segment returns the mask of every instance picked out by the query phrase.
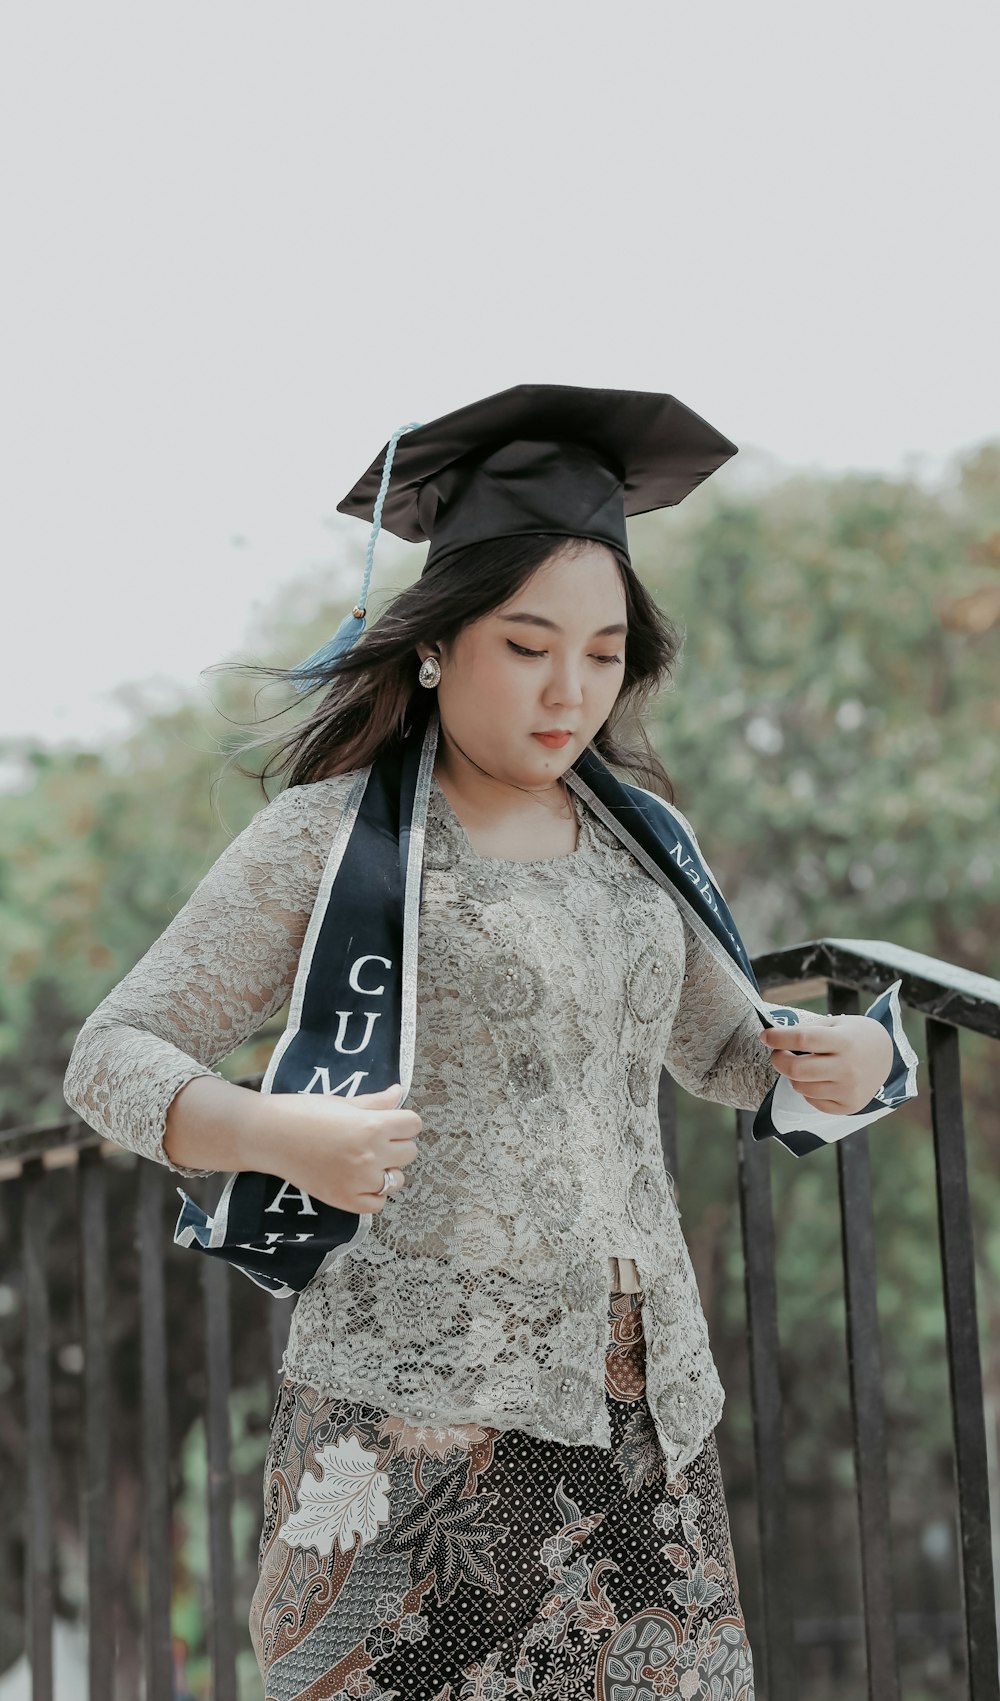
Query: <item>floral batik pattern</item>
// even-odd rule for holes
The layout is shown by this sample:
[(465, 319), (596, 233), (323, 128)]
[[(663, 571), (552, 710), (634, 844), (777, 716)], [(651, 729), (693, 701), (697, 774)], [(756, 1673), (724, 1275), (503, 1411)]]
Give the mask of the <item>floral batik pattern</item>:
[(642, 1294), (611, 1294), (604, 1368), (613, 1447), (571, 1446), (481, 1425), (415, 1424), (356, 1401), (325, 1398), (305, 1383), (285, 1379), (275, 1401), (265, 1475), (259, 1578), (250, 1609), (251, 1633), (268, 1701), (505, 1701), (509, 1697), (557, 1701), (637, 1701), (664, 1696), (683, 1701), (753, 1701), (753, 1678), (714, 1434), (684, 1471), (669, 1479), (645, 1397)]

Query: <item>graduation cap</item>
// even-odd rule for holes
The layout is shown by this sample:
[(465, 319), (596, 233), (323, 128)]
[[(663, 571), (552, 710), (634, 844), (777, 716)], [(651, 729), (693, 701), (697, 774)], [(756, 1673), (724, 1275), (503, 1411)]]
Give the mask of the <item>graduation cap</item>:
[(359, 601), (330, 641), (291, 672), (296, 689), (307, 692), (364, 631), (375, 541), (381, 526), (407, 541), (431, 543), (422, 572), (464, 547), (500, 537), (546, 535), (592, 539), (628, 555), (626, 517), (677, 504), (737, 451), (737, 446), (672, 395), (660, 393), (558, 385), (519, 385), (472, 403), (428, 423), (401, 426), (336, 509), (372, 522)]

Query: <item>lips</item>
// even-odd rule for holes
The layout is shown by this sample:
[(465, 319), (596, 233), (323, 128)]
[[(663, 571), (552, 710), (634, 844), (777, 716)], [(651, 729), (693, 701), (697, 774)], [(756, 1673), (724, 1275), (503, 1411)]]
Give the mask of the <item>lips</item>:
[(549, 748), (562, 748), (573, 735), (569, 732), (553, 732), (551, 733), (535, 733), (531, 735)]

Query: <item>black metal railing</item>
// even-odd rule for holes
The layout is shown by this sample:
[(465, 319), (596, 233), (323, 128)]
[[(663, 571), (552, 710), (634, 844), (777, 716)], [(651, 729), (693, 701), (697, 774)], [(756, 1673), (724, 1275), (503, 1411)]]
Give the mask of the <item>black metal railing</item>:
[[(929, 1079), (956, 1476), (968, 1701), (996, 1701), (1000, 1690), (986, 1435), (959, 1050), (961, 1029), (1000, 1039), (1000, 982), (883, 942), (825, 939), (767, 954), (753, 963), (760, 987), (775, 1004), (825, 997), (829, 1013), (858, 1013), (861, 993), (876, 994), (898, 976), (903, 1009), (923, 1016)], [(771, 1143), (752, 1140), (752, 1114), (740, 1110), (736, 1114), (763, 1618), (763, 1643), (756, 1648), (766, 1701), (797, 1701), (802, 1694), (795, 1663), (793, 1555), (789, 1546), (770, 1165)], [(875, 1248), (868, 1129), (859, 1130), (836, 1144), (838, 1179), (867, 1669), (867, 1694), (875, 1701), (899, 1701), (900, 1689), (892, 1574), (888, 1480), (878, 1319)], [(665, 1162), (676, 1176), (677, 1150), (674, 1083), (664, 1075), (660, 1100)]]
[[(7, 1525), (23, 1531), (23, 1639), (31, 1667), (33, 1701), (50, 1701), (54, 1695), (52, 1647), (57, 1591), (54, 1548), (50, 1227), (54, 1190), (76, 1187), (69, 1217), (78, 1231), (81, 1398), (75, 1425), (86, 1593), (90, 1701), (121, 1701), (124, 1690), (111, 1608), (131, 1566), (141, 1574), (141, 1689), (146, 1701), (174, 1701), (177, 1653), (171, 1630), (171, 1352), (167, 1282), (178, 1280), (165, 1210), (175, 1208), (174, 1175), (110, 1146), (73, 1116), (57, 1123), (0, 1133), (0, 1178), (7, 1224), (21, 1221), (17, 1351), (11, 1399), (21, 1390), (26, 1440), (22, 1477), (4, 1492)], [(903, 1011), (924, 1019), (951, 1402), (965, 1656), (964, 1693), (972, 1701), (1000, 1698), (987, 1449), (959, 1047), (961, 1030), (1000, 1039), (1000, 983), (881, 942), (822, 939), (767, 955), (753, 964), (762, 990), (776, 1003), (824, 999), (831, 1012), (855, 1012), (861, 1000), (900, 976)], [(785, 1460), (770, 1143), (752, 1140), (750, 1112), (735, 1112), (759, 1555), (760, 1621), (754, 1647), (760, 1701), (802, 1701), (798, 1651), (823, 1628), (796, 1613)], [(864, 1635), (868, 1696), (899, 1701), (898, 1638), (908, 1618), (895, 1610), (886, 1432), (878, 1319), (874, 1220), (867, 1130), (859, 1130), (836, 1146), (861, 1575), (861, 1624), (838, 1619), (829, 1637)], [(230, 1268), (219, 1260), (198, 1260), (203, 1338), (212, 1701), (236, 1701), (238, 1656), (246, 1644), (245, 1581), (252, 1552), (235, 1555), (230, 1412), (234, 1386), (256, 1376), (273, 1393), (292, 1305), (259, 1295), (258, 1325), (241, 1346), (239, 1376), (233, 1372)], [(140, 1389), (141, 1512), (136, 1554), (117, 1552), (113, 1513), (115, 1468), (112, 1356), (130, 1345), (108, 1337), (113, 1255), (124, 1225), (108, 1219), (111, 1170), (134, 1174), (135, 1346)], [(678, 1093), (664, 1073), (658, 1100), (665, 1162), (673, 1177), (678, 1169)], [(211, 1177), (200, 1196), (211, 1207), (224, 1178)], [(954, 1617), (942, 1612), (939, 1633), (954, 1636)], [(0, 1572), (0, 1591), (16, 1589)]]

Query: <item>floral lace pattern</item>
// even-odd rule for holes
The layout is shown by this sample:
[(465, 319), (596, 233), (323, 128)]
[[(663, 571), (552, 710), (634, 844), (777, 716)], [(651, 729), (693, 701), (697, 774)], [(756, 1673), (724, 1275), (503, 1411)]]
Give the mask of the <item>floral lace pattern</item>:
[[(646, 1297), (648, 1399), (660, 1446), (673, 1472), (693, 1459), (720, 1415), (723, 1400), (693, 1273), (661, 1155), (655, 1085), (663, 1064), (685, 1088), (705, 1098), (753, 1109), (777, 1078), (753, 1012), (687, 924), (678, 906), (579, 798), (580, 834), (575, 853), (523, 863), (478, 856), (436, 780), (428, 812), (419, 935), (416, 1062), (409, 1102), (424, 1121), (419, 1158), (364, 1240), (300, 1295), (283, 1367), (324, 1394), (363, 1400), (417, 1423), (480, 1424), (574, 1444), (610, 1445), (601, 1368), (609, 1254), (636, 1260)], [(177, 1090), (248, 1038), (286, 1003), (324, 862), (352, 776), (346, 775), (281, 792), (233, 841), (168, 928), (90, 1017), (77, 1038), (65, 1080), (66, 1101), (94, 1128), (162, 1164), (165, 1114)]]

